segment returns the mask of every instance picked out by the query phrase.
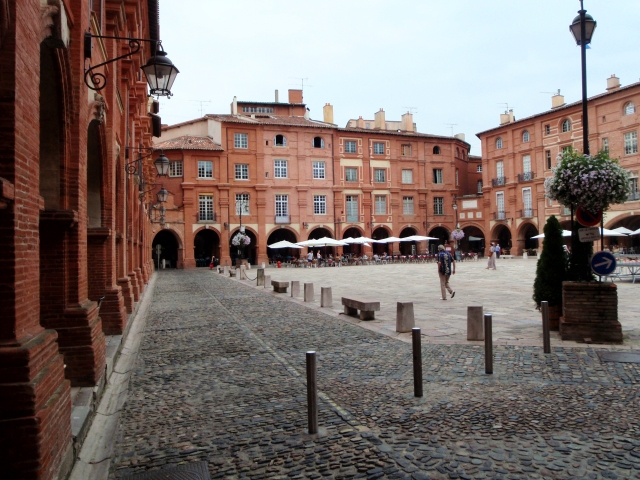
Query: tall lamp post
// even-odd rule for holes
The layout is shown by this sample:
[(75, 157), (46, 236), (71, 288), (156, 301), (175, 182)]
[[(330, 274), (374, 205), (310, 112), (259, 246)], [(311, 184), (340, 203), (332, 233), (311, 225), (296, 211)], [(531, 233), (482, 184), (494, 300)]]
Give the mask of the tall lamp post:
[(589, 155), (588, 130), (587, 91), (586, 68), (586, 45), (590, 43), (596, 26), (596, 22), (591, 15), (587, 14), (583, 6), (583, 0), (579, 0), (581, 8), (578, 12), (579, 15), (575, 17), (570, 27), (570, 30), (581, 49), (582, 94), (582, 103), (583, 143), (583, 154)]
[(239, 213), (239, 230), (242, 234), (246, 231), (242, 225), (242, 214), (247, 205), (247, 201), (242, 198), (236, 200), (236, 208)]
[[(453, 207), (455, 213), (456, 221), (456, 229), (460, 229), (460, 225), (458, 219), (458, 211), (457, 196), (455, 195), (454, 194)], [(458, 248), (458, 240), (454, 238), (454, 253)]]

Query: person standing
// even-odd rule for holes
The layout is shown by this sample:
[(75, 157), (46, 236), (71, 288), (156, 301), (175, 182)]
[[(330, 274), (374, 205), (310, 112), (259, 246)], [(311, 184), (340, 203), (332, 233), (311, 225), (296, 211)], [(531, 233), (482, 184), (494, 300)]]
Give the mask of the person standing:
[(451, 298), (454, 298), (456, 292), (450, 287), (449, 282), (450, 276), (455, 274), (455, 260), (451, 254), (445, 250), (444, 245), (438, 245), (438, 272), (440, 281), (441, 293), (441, 300), (447, 300), (446, 295), (446, 291), (450, 292)]
[(488, 265), (485, 269), (491, 269), (496, 270), (496, 266), (495, 259), (496, 252), (494, 244), (494, 242), (491, 242), (491, 246), (489, 252), (488, 261)]
[(495, 246), (495, 253), (496, 259), (498, 259), (500, 258), (501, 248), (498, 242)]
[(313, 250), (309, 250), (307, 257), (307, 261), (309, 264), (310, 267), (312, 262), (314, 257)]

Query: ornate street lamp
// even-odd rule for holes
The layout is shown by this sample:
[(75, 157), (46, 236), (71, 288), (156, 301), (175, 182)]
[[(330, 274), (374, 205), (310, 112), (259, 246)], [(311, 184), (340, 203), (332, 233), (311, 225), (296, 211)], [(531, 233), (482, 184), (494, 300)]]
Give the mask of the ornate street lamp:
[(168, 176), (170, 165), (170, 161), (162, 152), (159, 157), (155, 160), (154, 165), (156, 168), (158, 176)]
[(162, 186), (162, 187), (157, 194), (157, 196), (158, 202), (163, 203), (167, 201), (168, 195), (169, 192)]
[(589, 155), (588, 130), (587, 92), (586, 73), (586, 45), (590, 43), (596, 26), (596, 22), (593, 17), (587, 14), (583, 6), (583, 0), (579, 0), (581, 8), (570, 26), (570, 30), (581, 49), (582, 88), (582, 107), (583, 111), (582, 115), (583, 129), (583, 154)]

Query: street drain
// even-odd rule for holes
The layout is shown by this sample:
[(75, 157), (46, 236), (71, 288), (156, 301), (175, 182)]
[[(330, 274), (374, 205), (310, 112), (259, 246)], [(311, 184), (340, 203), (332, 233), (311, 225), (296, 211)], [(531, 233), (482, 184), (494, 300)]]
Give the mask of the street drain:
[(120, 480), (210, 480), (210, 476), (208, 470), (208, 466), (207, 462), (196, 462), (188, 464), (180, 465), (162, 470), (141, 473), (124, 477)]

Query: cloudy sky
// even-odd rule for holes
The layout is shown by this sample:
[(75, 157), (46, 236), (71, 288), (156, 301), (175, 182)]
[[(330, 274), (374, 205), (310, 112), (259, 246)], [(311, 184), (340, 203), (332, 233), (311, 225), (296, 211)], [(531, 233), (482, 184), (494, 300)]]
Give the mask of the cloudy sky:
[[(180, 70), (170, 100), (161, 99), (162, 122), (172, 124), (199, 117), (203, 113), (229, 113), (233, 96), (250, 101), (274, 101), (274, 89), (280, 90), (280, 101), (286, 101), (286, 90), (304, 85), (304, 99), (314, 119), (322, 120), (322, 108), (326, 102), (334, 104), (334, 121), (343, 128), (350, 118), (373, 118), (374, 112), (383, 107), (388, 120), (397, 120), (410, 108), (420, 132), (441, 135), (464, 133), (474, 155), (481, 155), (477, 133), (498, 125), (499, 116), (508, 106), (518, 119), (550, 109), (552, 93), (560, 89), (568, 103), (581, 99), (580, 51), (568, 29), (580, 6), (579, 0), (198, 0), (160, 0), (161, 35), (166, 52)], [(585, 7), (598, 23), (591, 47), (587, 52), (588, 96), (605, 92), (606, 78), (615, 73), (624, 85), (640, 81), (640, 0), (585, 0)]]

